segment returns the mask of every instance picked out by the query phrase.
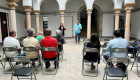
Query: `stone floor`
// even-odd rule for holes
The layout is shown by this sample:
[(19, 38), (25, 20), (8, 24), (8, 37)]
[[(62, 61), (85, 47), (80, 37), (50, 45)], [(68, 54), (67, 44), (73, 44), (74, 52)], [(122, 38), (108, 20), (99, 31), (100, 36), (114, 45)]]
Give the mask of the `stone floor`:
[[(99, 66), (98, 76), (96, 77), (83, 76), (81, 72), (82, 66), (82, 53), (83, 43), (81, 39), (81, 44), (75, 44), (74, 39), (72, 38), (70, 39), (66, 39), (66, 44), (64, 46), (64, 58), (62, 62), (60, 60), (59, 66), (60, 66), (56, 75), (44, 75), (43, 76), (42, 71), (40, 71), (36, 74), (37, 80), (103, 80), (104, 70), (105, 64), (101, 59)], [(140, 80), (140, 76), (139, 78), (136, 73), (136, 69), (134, 66), (133, 71), (130, 71), (130, 66), (131, 68), (132, 62), (134, 60), (131, 60), (128, 68), (129, 80)], [(0, 66), (0, 80), (10, 80), (11, 76), (11, 74), (3, 74), (3, 70), (1, 64)], [(90, 66), (86, 65), (86, 69), (87, 71), (90, 70)], [(2, 46), (0, 46), (0, 54), (2, 54)], [(15, 76), (13, 80), (17, 80), (17, 79)], [(110, 77), (109, 76), (110, 80), (114, 79), (115, 78), (110, 78)], [(126, 80), (126, 78), (123, 79)], [(114, 80), (119, 80), (117, 79), (116, 79)], [(103, 43), (102, 41), (101, 43)], [(121, 79), (120, 77), (119, 79)], [(8, 65), (7, 66), (8, 68)]]

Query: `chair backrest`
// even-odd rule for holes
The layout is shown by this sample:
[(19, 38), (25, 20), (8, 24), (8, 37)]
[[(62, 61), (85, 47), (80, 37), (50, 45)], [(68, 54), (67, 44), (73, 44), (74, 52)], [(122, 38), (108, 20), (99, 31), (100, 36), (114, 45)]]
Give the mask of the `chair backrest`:
[(107, 46), (109, 42), (106, 41), (103, 45), (105, 48)]
[(6, 52), (17, 51), (18, 51), (18, 49), (14, 47), (4, 47), (3, 50), (4, 52), (8, 51)]
[(126, 58), (114, 58), (110, 57), (107, 61), (107, 63), (111, 62), (118, 63), (122, 63), (129, 64), (129, 58), (125, 57)]
[(85, 47), (87, 48), (83, 48), (83, 52), (98, 52), (98, 49), (97, 48), (93, 48)]
[(88, 41), (90, 41), (90, 39), (85, 38), (84, 37), (83, 42)]
[(30, 59), (28, 57), (24, 56), (19, 56), (15, 57), (10, 57), (10, 62), (26, 62), (31, 63)]
[[(127, 54), (127, 48), (113, 48), (111, 51), (111, 58), (113, 56), (114, 57), (125, 57)], [(118, 56), (116, 56), (116, 55), (117, 55)]]
[(34, 52), (32, 51), (38, 52), (39, 50), (35, 47), (25, 47), (22, 49), (26, 52)]
[(84, 47), (86, 47), (88, 42), (89, 41), (85, 42), (84, 43)]
[(42, 51), (46, 51), (51, 52), (52, 51), (56, 51), (58, 50), (54, 47), (44, 47), (43, 46)]

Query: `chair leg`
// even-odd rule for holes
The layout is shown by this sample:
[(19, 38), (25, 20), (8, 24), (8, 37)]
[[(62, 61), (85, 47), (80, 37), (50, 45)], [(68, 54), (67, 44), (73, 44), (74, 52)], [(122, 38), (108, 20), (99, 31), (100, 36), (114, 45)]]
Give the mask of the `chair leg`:
[(32, 80), (32, 73), (31, 75), (31, 80)]
[(132, 69), (136, 60), (137, 59), (135, 59), (130, 70), (131, 72), (132, 70)]
[(137, 70), (137, 74), (140, 78), (139, 70), (138, 69), (138, 66), (139, 68), (138, 63), (136, 59), (136, 64)]
[(19, 77), (17, 75), (17, 79), (19, 80)]
[(103, 80), (104, 80), (105, 75), (105, 71), (104, 73)]
[(13, 79), (13, 73), (11, 76), (11, 80)]
[(83, 73), (84, 69), (84, 61), (82, 59), (82, 75), (84, 75), (84, 71)]
[(36, 80), (37, 80), (34, 72), (33, 72), (35, 79)]

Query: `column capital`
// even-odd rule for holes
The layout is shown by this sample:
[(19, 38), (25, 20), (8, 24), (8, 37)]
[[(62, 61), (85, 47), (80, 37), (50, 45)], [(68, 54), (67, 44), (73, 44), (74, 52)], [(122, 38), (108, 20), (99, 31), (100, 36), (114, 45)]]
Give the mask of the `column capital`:
[(59, 10), (61, 15), (63, 15), (65, 12), (65, 10)]
[(7, 4), (10, 8), (11, 10), (15, 10), (15, 7), (18, 6), (17, 3), (19, 0), (7, 0)]
[(92, 13), (92, 9), (87, 9), (87, 14), (91, 14)]
[(36, 15), (40, 15), (40, 10), (34, 10), (34, 14)]
[(25, 10), (23, 10), (27, 12), (25, 13), (30, 13), (32, 10), (31, 11), (32, 7), (33, 6), (23, 6)]
[(122, 9), (120, 8), (116, 9), (114, 9), (115, 13), (116, 14), (120, 14)]
[(124, 5), (125, 9), (127, 12), (131, 12), (132, 9), (134, 9), (133, 5), (134, 7), (135, 3), (134, 3), (129, 3)]

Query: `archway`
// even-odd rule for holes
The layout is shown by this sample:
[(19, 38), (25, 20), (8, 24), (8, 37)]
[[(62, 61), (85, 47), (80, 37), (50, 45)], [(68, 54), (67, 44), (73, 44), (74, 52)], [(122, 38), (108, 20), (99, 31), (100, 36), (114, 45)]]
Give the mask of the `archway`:
[[(91, 34), (94, 33), (96, 33), (100, 36), (102, 36), (102, 11), (100, 7), (95, 4), (94, 5), (91, 17)], [(82, 25), (83, 27), (81, 31), (81, 37), (87, 37), (87, 15), (86, 6), (82, 6), (79, 10), (78, 15), (78, 19)]]

